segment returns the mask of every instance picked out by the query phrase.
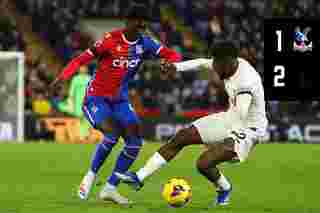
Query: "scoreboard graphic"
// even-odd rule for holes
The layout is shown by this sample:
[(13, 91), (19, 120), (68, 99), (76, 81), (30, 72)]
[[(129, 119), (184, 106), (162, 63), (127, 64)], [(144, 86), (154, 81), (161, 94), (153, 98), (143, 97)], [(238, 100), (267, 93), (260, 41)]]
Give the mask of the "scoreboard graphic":
[(264, 31), (265, 38), (264, 81), (265, 95), (267, 100), (290, 100), (294, 101), (299, 100), (320, 100), (320, 70), (320, 29), (318, 29), (320, 25), (320, 20), (304, 20), (288, 18), (273, 19), (275, 18), (265, 20)]

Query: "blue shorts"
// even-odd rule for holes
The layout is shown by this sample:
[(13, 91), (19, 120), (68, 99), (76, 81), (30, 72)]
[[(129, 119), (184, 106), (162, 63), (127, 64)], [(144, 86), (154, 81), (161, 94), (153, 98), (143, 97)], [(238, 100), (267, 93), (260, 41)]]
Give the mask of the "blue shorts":
[(139, 123), (140, 121), (131, 104), (127, 101), (113, 102), (104, 97), (98, 96), (89, 96), (85, 98), (83, 105), (83, 111), (85, 116), (94, 128), (98, 128), (106, 119), (110, 119), (118, 124), (118, 127), (122, 128), (126, 128), (128, 125), (135, 124)]

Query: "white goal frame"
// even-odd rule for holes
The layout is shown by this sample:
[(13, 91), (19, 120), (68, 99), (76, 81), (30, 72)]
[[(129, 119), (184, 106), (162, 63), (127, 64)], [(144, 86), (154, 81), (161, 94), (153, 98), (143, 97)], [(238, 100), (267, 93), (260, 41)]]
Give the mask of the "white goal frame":
[(17, 61), (17, 90), (17, 104), (18, 102), (17, 111), (17, 142), (22, 143), (24, 142), (24, 91), (24, 74), (25, 60), (25, 56), (23, 52), (5, 51), (0, 51), (0, 60), (2, 59), (6, 60), (7, 59), (16, 59)]

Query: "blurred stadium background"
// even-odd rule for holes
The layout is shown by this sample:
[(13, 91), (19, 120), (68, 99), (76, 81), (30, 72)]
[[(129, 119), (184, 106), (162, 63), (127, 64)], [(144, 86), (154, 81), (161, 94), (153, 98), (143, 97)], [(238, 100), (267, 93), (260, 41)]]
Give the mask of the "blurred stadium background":
[[(71, 82), (67, 82), (59, 90), (52, 92), (48, 91), (48, 85), (72, 57), (85, 49), (105, 32), (124, 25), (120, 18), (131, 4), (140, 3), (148, 4), (149, 12), (152, 17), (149, 26), (149, 33), (158, 40), (182, 53), (185, 60), (208, 55), (208, 48), (215, 39), (221, 36), (239, 40), (241, 44), (241, 54), (264, 76), (264, 18), (275, 16), (298, 17), (320, 17), (320, 2), (316, 0), (172, 0), (146, 0), (142, 1), (116, 0), (0, 0), (0, 162), (1, 167), (0, 184), (0, 212), (8, 213), (27, 212), (100, 212), (105, 211), (105, 206), (98, 204), (93, 198), (87, 203), (80, 202), (71, 192), (77, 188), (79, 182), (89, 163), (90, 154), (101, 135), (97, 131), (82, 132), (82, 118), (76, 110), (71, 110), (77, 102), (71, 98)], [(231, 176), (236, 185), (234, 199), (235, 207), (221, 212), (288, 212), (292, 213), (311, 212), (319, 212), (318, 196), (315, 187), (318, 180), (317, 172), (320, 147), (295, 144), (283, 145), (278, 143), (320, 143), (320, 101), (299, 102), (273, 101), (268, 103), (271, 121), (265, 143), (277, 143), (270, 145), (262, 144), (252, 156), (252, 160), (240, 167), (226, 166), (224, 171)], [(179, 74), (173, 80), (165, 81), (158, 76), (159, 64), (153, 60), (143, 64), (139, 73), (131, 84), (130, 95), (136, 110), (143, 120), (146, 142), (163, 141), (190, 121), (212, 112), (219, 110), (219, 105), (213, 88), (208, 87), (206, 72), (194, 72)], [(160, 198), (159, 185), (172, 175), (177, 175), (189, 178), (192, 184), (194, 197), (190, 208), (183, 209), (184, 212), (203, 212), (214, 190), (208, 190), (209, 185), (196, 173), (190, 164), (202, 149), (196, 147), (186, 154), (181, 156), (151, 182), (141, 193), (128, 192), (128, 188), (119, 188), (141, 203), (135, 211), (140, 213), (155, 211), (168, 212), (166, 206)], [(159, 147), (159, 143), (147, 143), (134, 167), (141, 164)], [(100, 176), (106, 177), (112, 168), (116, 154), (113, 154)], [(93, 63), (81, 68), (81, 72), (90, 74), (94, 72), (97, 64)], [(112, 212), (128, 212), (128, 210), (110, 207)], [(19, 141), (25, 143), (17, 146), (11, 143)], [(67, 145), (76, 143), (89, 145)]]
[[(21, 51), (25, 55), (24, 78), (24, 131), (25, 141), (55, 141), (63, 143), (90, 143), (96, 141), (94, 137), (89, 140), (82, 140), (77, 129), (80, 125), (78, 117), (66, 110), (70, 101), (69, 82), (53, 94), (49, 92), (47, 86), (70, 59), (89, 46), (95, 40), (101, 37), (104, 32), (123, 26), (122, 17), (126, 8), (132, 4), (141, 2), (148, 5), (149, 12), (152, 18), (149, 25), (150, 34), (168, 46), (174, 48), (183, 54), (185, 60), (207, 55), (208, 48), (213, 40), (221, 36), (239, 40), (241, 44), (241, 54), (256, 67), (257, 71), (264, 75), (264, 36), (263, 19), (272, 16), (307, 17), (316, 17), (320, 15), (320, 3), (313, 0), (282, 1), (278, 0), (269, 1), (259, 0), (242, 1), (238, 0), (205, 0), (191, 1), (187, 0), (159, 1), (152, 0), (142, 1), (110, 0), (65, 0), (1, 0), (0, 30), (0, 51)], [(171, 136), (176, 130), (189, 121), (219, 109), (214, 89), (209, 87), (205, 72), (196, 72), (178, 74), (174, 80), (164, 81), (158, 75), (158, 63), (150, 61), (145, 63), (131, 85), (130, 93), (136, 110), (145, 121), (146, 139), (160, 139)], [(269, 129), (268, 142), (278, 141), (320, 142), (318, 135), (319, 130), (320, 106), (319, 101), (301, 102), (285, 102), (273, 101), (269, 103), (272, 122)], [(0, 140), (8, 141), (16, 139), (15, 126), (11, 127), (3, 115), (0, 120)], [(8, 91), (9, 84), (0, 83), (0, 95), (1, 99), (0, 110), (5, 111), (12, 106)], [(82, 68), (88, 70), (89, 75), (94, 72), (96, 63)], [(100, 133), (94, 132), (90, 135), (98, 137)], [(13, 73), (12, 78), (19, 76)], [(16, 93), (11, 94), (14, 98)]]

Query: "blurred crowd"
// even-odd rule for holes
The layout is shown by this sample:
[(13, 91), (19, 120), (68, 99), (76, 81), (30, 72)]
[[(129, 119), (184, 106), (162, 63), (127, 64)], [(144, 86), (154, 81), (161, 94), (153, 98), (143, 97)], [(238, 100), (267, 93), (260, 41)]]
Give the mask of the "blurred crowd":
[[(112, 1), (61, 1), (57, 0), (49, 1), (31, 0), (29, 1), (17, 1), (17, 5), (20, 11), (33, 17), (33, 30), (41, 35), (58, 53), (66, 62), (79, 52), (87, 47), (90, 39), (81, 34), (79, 24), (80, 18), (89, 16), (122, 17), (132, 2), (133, 1), (120, 1), (116, 0)], [(173, 81), (176, 83), (165, 82), (158, 77), (152, 70), (158, 69), (157, 64), (153, 63), (145, 63), (142, 69), (141, 74), (137, 76), (132, 88), (141, 94), (144, 107), (155, 109), (159, 108), (160, 111), (168, 113), (174, 113), (185, 110), (190, 110), (194, 108), (208, 108), (215, 105), (216, 101), (213, 94), (214, 92), (212, 88), (207, 88), (207, 80), (197, 80), (198, 76), (197, 72), (193, 72), (180, 76), (175, 76), (180, 81)], [(46, 87), (52, 78), (47, 68), (45, 63), (42, 62), (41, 58), (27, 57), (27, 73), (26, 77), (27, 87), (27, 108), (37, 112), (37, 114), (45, 115), (52, 114), (53, 108), (51, 102), (58, 100), (62, 100), (66, 93), (65, 89), (59, 90), (60, 92), (52, 97), (46, 89)], [(150, 15), (152, 18), (150, 25), (151, 30), (159, 37), (161, 42), (170, 47), (174, 48), (185, 56), (184, 59), (190, 59), (199, 54), (204, 56), (206, 52), (200, 53), (196, 53), (193, 42), (196, 32), (181, 32), (176, 29), (176, 22), (166, 16), (160, 16), (160, 2), (151, 0), (143, 3), (148, 3), (150, 8)], [(182, 9), (175, 6), (182, 2), (161, 1), (161, 4), (174, 6), (177, 12)], [(207, 41), (205, 41), (205, 46), (207, 46)]]
[(320, 2), (316, 0), (297, 0), (293, 1), (285, 0), (273, 0), (272, 3), (273, 16), (293, 17), (298, 18), (304, 17), (307, 18), (315, 18), (319, 17), (320, 13)]
[(71, 59), (73, 55), (87, 46), (91, 38), (86, 35), (81, 33), (79, 24), (79, 20), (81, 16), (81, 10), (73, 11), (72, 9), (65, 6), (65, 2), (70, 2), (68, 1), (61, 1), (55, 0), (51, 1), (43, 0), (29, 0), (27, 1), (16, 1), (17, 7), (22, 14), (32, 16), (32, 23), (33, 31), (38, 33), (44, 40), (48, 42), (51, 47), (55, 49), (58, 54), (65, 62)]
[(25, 46), (24, 39), (23, 41), (23, 36), (17, 31), (16, 24), (12, 18), (5, 16), (0, 16), (0, 51), (15, 51), (24, 50)]
[[(185, 60), (201, 57), (206, 57), (211, 44), (217, 38), (224, 37), (240, 41), (241, 49), (241, 56), (245, 58), (256, 68), (259, 73), (264, 74), (264, 36), (263, 19), (272, 15), (300, 17), (305, 16), (315, 17), (320, 15), (320, 2), (313, 0), (299, 0), (295, 1), (281, 0), (267, 1), (263, 0), (199, 0), (195, 1), (185, 0), (166, 0), (162, 1), (150, 0), (142, 1), (114, 0), (29, 0), (27, 1), (16, 1), (17, 7), (21, 13), (32, 16), (34, 31), (50, 44), (66, 63), (75, 55), (86, 48), (92, 42), (89, 36), (81, 32), (80, 19), (84, 17), (122, 17), (131, 4), (140, 3), (148, 4), (149, 12), (152, 18), (150, 22), (150, 29), (159, 39), (162, 43), (181, 52)], [(202, 80), (200, 72), (178, 73), (172, 81), (165, 81), (157, 75), (158, 63), (154, 62), (143, 63), (141, 71), (132, 84), (132, 93), (140, 93), (144, 108), (155, 109), (161, 112), (172, 114), (195, 109), (215, 110), (218, 106), (218, 101), (214, 89), (209, 87), (207, 80)], [(46, 87), (53, 77), (45, 63), (39, 56), (34, 57), (25, 46), (21, 35), (16, 31), (14, 23), (1, 21), (0, 44), (0, 50), (24, 50), (27, 56), (26, 83), (26, 108), (40, 115), (57, 114), (53, 102), (64, 99), (67, 94), (66, 89), (57, 90), (55, 94), (49, 94)], [(293, 111), (295, 114), (298, 110), (307, 111), (312, 111), (319, 108), (319, 103), (313, 102), (308, 104), (299, 102), (293, 103), (288, 107), (288, 103), (270, 102), (271, 112), (275, 113)], [(160, 9), (163, 5), (174, 10), (175, 16), (163, 15)], [(193, 30), (180, 30), (181, 23)], [(202, 49), (196, 49), (197, 40), (201, 40)]]
[[(196, 1), (178, 0), (174, 0), (170, 2), (175, 9), (177, 15), (183, 19), (184, 24), (192, 27), (193, 33), (188, 32), (182, 33), (177, 31), (175, 20), (167, 19), (160, 19), (160, 27), (158, 30), (162, 42), (180, 51), (183, 55), (185, 60), (206, 55), (206, 50), (210, 47), (214, 40), (221, 37), (240, 41), (241, 52), (241, 56), (247, 59), (256, 68), (259, 73), (263, 73), (263, 56), (264, 48), (263, 25), (263, 18), (265, 17), (267, 4), (262, 0), (252, 0), (248, 1), (232, 0), (202, 0)], [(171, 91), (167, 91), (167, 94), (161, 103), (167, 103), (168, 106), (174, 100), (181, 100), (175, 106), (176, 110), (190, 110), (196, 108), (202, 108), (206, 109), (217, 106), (217, 100), (214, 89), (209, 87), (207, 80), (199, 80), (199, 73), (196, 71), (187, 75), (182, 77), (182, 79), (187, 78), (181, 85), (177, 84), (173, 84)], [(197, 52), (194, 48), (194, 37), (198, 36), (208, 48), (203, 52)], [(165, 89), (169, 90), (170, 86)], [(146, 93), (149, 94), (148, 88)]]

